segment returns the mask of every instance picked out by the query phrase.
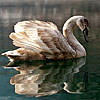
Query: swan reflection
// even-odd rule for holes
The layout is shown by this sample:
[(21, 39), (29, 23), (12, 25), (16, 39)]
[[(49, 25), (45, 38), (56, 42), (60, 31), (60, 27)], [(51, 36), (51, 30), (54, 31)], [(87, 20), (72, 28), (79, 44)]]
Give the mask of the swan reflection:
[(21, 73), (17, 74), (11, 78), (10, 83), (10, 84), (15, 85), (15, 93), (22, 95), (31, 96), (37, 96), (35, 97), (50, 95), (55, 94), (61, 90), (65, 89), (64, 90), (70, 93), (82, 93), (82, 87), (81, 82), (76, 84), (75, 88), (76, 87), (78, 88), (74, 89), (73, 88), (73, 77), (75, 73), (78, 73), (80, 68), (84, 65), (85, 65), (85, 58), (80, 58), (80, 59), (60, 61), (38, 61), (21, 63), (22, 64), (16, 63), (10, 64), (4, 68), (13, 68), (20, 72)]

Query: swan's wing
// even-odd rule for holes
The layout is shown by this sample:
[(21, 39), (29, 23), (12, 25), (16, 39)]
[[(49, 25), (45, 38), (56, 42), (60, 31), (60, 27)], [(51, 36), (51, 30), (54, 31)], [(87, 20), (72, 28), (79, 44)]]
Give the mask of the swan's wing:
[(53, 23), (49, 22), (37, 21), (38, 20), (34, 21), (27, 21), (19, 22), (15, 25), (14, 30), (15, 28), (15, 33), (11, 33), (10, 36), (10, 37), (13, 41), (13, 44), (16, 46), (32, 50), (33, 51), (38, 53), (42, 53), (46, 55), (48, 54), (53, 55), (56, 53), (58, 54), (64, 52), (70, 52), (71, 48), (72, 49), (68, 43), (67, 42), (67, 41), (60, 32), (57, 27)]

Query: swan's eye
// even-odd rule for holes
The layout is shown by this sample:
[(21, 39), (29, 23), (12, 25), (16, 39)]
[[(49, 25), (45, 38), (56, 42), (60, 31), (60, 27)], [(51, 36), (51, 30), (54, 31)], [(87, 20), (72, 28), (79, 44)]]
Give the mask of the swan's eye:
[(80, 19), (80, 22), (83, 24), (84, 23), (82, 19)]
[(88, 21), (87, 19), (84, 19), (84, 23), (88, 26), (89, 26)]

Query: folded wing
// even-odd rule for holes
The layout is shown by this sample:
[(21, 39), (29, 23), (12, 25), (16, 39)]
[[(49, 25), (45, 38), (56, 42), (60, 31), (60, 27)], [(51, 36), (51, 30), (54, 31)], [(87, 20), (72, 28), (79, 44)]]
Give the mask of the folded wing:
[(11, 33), (10, 36), (10, 37), (13, 41), (13, 44), (16, 46), (28, 49), (34, 51), (34, 52), (44, 54), (48, 59), (52, 58), (54, 54), (56, 54), (60, 55), (66, 53), (64, 52), (71, 53), (69, 52), (73, 50), (72, 49), (69, 44), (68, 44), (66, 39), (64, 37), (60, 32), (56, 26), (56, 25), (50, 22), (46, 22), (40, 21), (34, 20), (36, 21), (27, 21), (19, 22), (15, 25), (14, 30), (15, 28), (15, 33)]

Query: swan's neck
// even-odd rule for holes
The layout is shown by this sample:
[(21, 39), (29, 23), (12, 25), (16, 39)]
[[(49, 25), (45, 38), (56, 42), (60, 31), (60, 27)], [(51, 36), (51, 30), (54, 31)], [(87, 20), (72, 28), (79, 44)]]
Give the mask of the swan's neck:
[(66, 23), (64, 25), (63, 30), (63, 34), (66, 38), (69, 44), (72, 48), (74, 51), (75, 49), (76, 55), (76, 57), (79, 57), (86, 56), (86, 52), (84, 48), (78, 41), (74, 35), (73, 32), (74, 26), (78, 25), (76, 23), (76, 22), (79, 17), (82, 17), (80, 16), (75, 17), (77, 16), (73, 17), (66, 21)]

